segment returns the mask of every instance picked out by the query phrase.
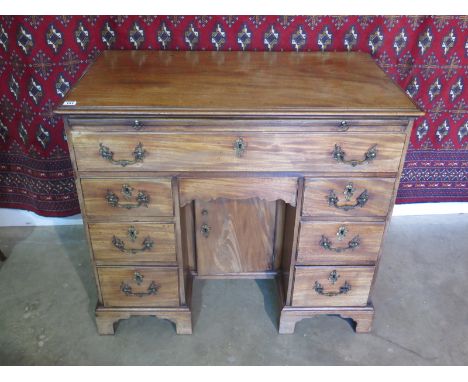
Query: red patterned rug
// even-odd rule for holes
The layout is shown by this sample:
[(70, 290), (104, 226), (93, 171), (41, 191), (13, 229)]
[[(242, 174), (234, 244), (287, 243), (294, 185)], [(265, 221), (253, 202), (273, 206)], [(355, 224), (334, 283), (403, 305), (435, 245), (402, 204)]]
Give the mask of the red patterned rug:
[(0, 22), (0, 207), (28, 209), (45, 216), (65, 216), (78, 213), (79, 209), (62, 123), (53, 113), (55, 107), (100, 51), (107, 49), (232, 50), (283, 51), (361, 51), (370, 53), (383, 70), (397, 82), (427, 114), (415, 122), (397, 199), (397, 203), (456, 201), (468, 201), (468, 134), (466, 81), (468, 70), (468, 17), (437, 16), (162, 16), (2, 16)]

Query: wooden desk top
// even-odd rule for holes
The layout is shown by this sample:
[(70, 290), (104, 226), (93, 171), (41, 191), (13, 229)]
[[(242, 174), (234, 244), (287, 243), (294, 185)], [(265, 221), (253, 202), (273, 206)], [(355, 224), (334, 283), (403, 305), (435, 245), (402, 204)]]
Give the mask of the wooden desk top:
[(368, 54), (355, 52), (300, 53), (294, 52), (187, 52), (165, 51), (104, 51), (65, 98), (65, 101), (77, 101), (75, 106), (61, 106), (55, 111), (59, 114), (141, 114), (167, 116), (255, 116), (259, 117), (278, 116), (344, 116), (348, 115), (375, 116), (418, 116), (423, 114), (412, 101), (378, 66)]

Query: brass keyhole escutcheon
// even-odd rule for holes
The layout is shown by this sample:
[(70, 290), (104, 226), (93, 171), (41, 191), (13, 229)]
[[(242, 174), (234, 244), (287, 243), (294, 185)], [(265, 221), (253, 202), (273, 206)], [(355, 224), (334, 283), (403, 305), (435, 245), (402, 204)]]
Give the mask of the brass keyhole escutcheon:
[(352, 182), (350, 182), (345, 186), (344, 191), (345, 198), (347, 201), (351, 201), (350, 200), (356, 190), (355, 189)]
[(138, 232), (135, 226), (134, 227), (133, 225), (128, 228), (127, 235), (132, 242), (135, 242), (138, 236)]
[(341, 121), (338, 127), (339, 129), (339, 131), (347, 131), (349, 129), (349, 125), (347, 121), (343, 120), (344, 121)]
[(342, 241), (345, 236), (347, 235), (348, 231), (347, 227), (343, 225), (339, 227), (337, 232), (336, 234), (338, 238), (339, 241)]
[(137, 285), (141, 285), (143, 283), (144, 277), (141, 273), (137, 271), (137, 272), (134, 273), (134, 279), (137, 284)]
[(330, 274), (328, 278), (329, 281), (333, 284), (335, 284), (338, 280), (340, 277), (340, 276), (337, 272), (336, 270), (333, 270)]
[(201, 232), (202, 234), (206, 239), (209, 235), (209, 231), (210, 233), (211, 227), (207, 225), (209, 224), (207, 224), (206, 223), (201, 226)]
[(138, 130), (140, 130), (143, 126), (143, 125), (140, 120), (135, 120), (132, 125), (133, 129)]
[(233, 145), (237, 157), (242, 157), (247, 147), (247, 144), (242, 137), (238, 137), (240, 138), (237, 138)]
[(127, 184), (123, 184), (122, 187), (121, 191), (125, 198), (125, 199), (130, 200), (132, 196), (132, 193), (134, 189), (129, 185)]

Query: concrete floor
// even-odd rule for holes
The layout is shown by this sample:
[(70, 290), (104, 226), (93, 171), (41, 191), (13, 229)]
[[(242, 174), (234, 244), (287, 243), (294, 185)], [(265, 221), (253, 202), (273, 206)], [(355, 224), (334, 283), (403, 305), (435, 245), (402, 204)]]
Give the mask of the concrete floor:
[(373, 333), (356, 335), (347, 321), (333, 316), (307, 319), (297, 324), (295, 335), (278, 335), (276, 326), (274, 284), (268, 280), (196, 281), (194, 293), (194, 335), (178, 337), (171, 322), (154, 318), (136, 317), (120, 322), (115, 336), (97, 336), (93, 315), (96, 293), (82, 226), (1, 228), (0, 233), (0, 247), (9, 258), (0, 268), (0, 365), (9, 365), (297, 365), (468, 365), (468, 214), (424, 217), (395, 217), (391, 223), (373, 296), (376, 313)]

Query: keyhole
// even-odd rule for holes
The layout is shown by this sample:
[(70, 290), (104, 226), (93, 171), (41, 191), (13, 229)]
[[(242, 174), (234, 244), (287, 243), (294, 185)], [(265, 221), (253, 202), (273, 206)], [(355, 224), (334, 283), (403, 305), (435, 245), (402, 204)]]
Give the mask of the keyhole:
[(329, 278), (329, 281), (333, 284), (334, 284), (339, 280), (337, 279), (341, 276), (338, 275), (336, 270), (333, 270), (330, 274), (328, 280)]
[(201, 227), (201, 231), (203, 236), (206, 238), (208, 237), (209, 233), (211, 228), (206, 224), (203, 224)]
[(134, 275), (134, 279), (137, 284), (138, 285), (139, 285), (143, 282), (144, 276), (139, 272), (135, 272)]

